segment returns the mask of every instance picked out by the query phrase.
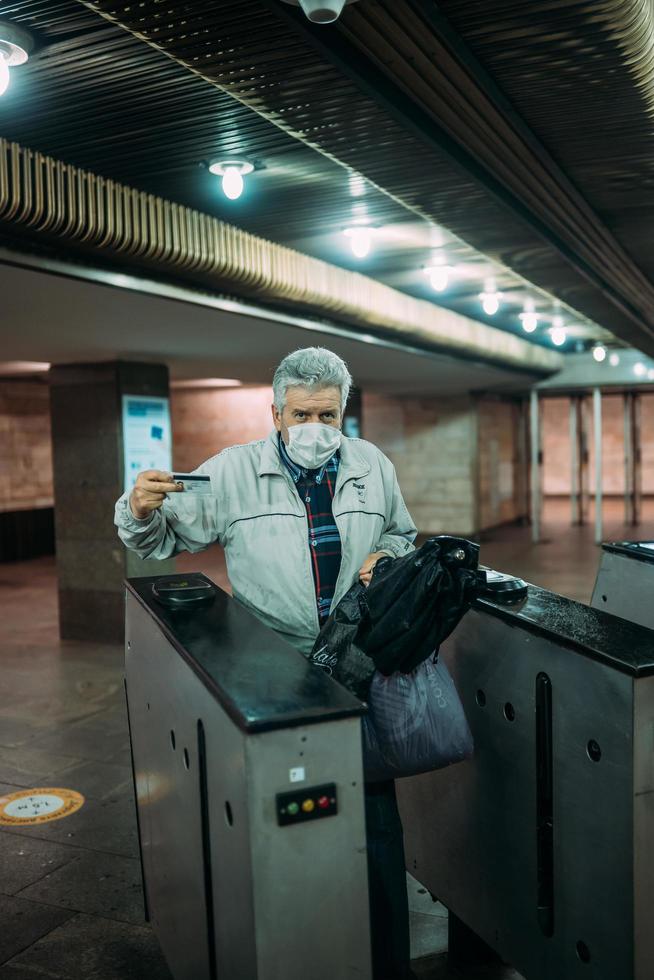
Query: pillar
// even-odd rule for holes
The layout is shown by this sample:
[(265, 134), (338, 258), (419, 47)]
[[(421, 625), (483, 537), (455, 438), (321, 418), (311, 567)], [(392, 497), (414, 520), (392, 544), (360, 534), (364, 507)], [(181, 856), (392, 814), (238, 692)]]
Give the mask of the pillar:
[(595, 542), (598, 544), (602, 543), (603, 535), (603, 471), (602, 448), (602, 400), (601, 389), (595, 388), (593, 392), (593, 407), (595, 450)]
[(575, 396), (571, 396), (569, 402), (570, 448), (570, 460), (571, 470), (570, 474), (571, 486), (571, 522), (572, 526), (582, 524), (582, 488), (583, 480), (582, 476), (583, 466), (582, 454), (581, 409), (581, 400)]
[[(124, 621), (124, 577), (170, 573), (174, 567), (173, 562), (144, 561), (127, 551), (118, 538), (113, 521), (114, 505), (125, 485), (123, 396), (143, 396), (143, 405), (155, 410), (157, 403), (146, 399), (168, 399), (168, 368), (162, 365), (118, 361), (93, 364), (55, 365), (50, 371), (56, 541), (60, 634), (61, 638), (106, 642), (122, 642)], [(165, 437), (164, 426), (157, 425), (150, 428), (154, 440)]]
[(530, 465), (529, 442), (529, 403), (527, 399), (521, 399), (518, 405), (518, 412), (516, 446), (515, 469), (517, 489), (516, 495), (518, 504), (518, 515), (521, 523), (528, 523), (530, 510)]
[(532, 539), (533, 543), (539, 543), (541, 538), (542, 492), (542, 464), (540, 408), (539, 393), (535, 388), (530, 391), (530, 436), (531, 458), (531, 511)]
[(642, 493), (641, 478), (641, 434), (640, 411), (641, 397), (638, 392), (625, 392), (624, 397), (624, 442), (625, 482), (625, 525), (637, 526), (640, 522)]

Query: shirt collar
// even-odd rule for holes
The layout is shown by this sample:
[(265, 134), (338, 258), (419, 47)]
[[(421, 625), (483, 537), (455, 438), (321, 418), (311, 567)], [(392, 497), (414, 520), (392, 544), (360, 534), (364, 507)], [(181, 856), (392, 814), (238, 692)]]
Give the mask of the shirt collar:
[(282, 438), (281, 433), (278, 433), (278, 444), (280, 456), (290, 473), (295, 484), (297, 484), (301, 478), (306, 479), (308, 473), (316, 473), (315, 479), (316, 483), (321, 484), (325, 471), (330, 464), (334, 463), (338, 466), (339, 458), (339, 451), (337, 450), (329, 460), (318, 470), (309, 470), (300, 466), (293, 461), (288, 454), (286, 447)]

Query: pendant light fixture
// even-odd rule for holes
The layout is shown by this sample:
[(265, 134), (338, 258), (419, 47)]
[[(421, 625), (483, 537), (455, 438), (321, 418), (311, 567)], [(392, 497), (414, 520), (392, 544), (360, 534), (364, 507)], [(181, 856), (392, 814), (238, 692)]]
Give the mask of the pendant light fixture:
[(487, 316), (494, 316), (499, 310), (502, 294), (497, 291), (495, 282), (492, 278), (485, 281), (484, 291), (479, 295), (482, 302), (482, 307)]
[(559, 315), (555, 315), (552, 321), (552, 326), (550, 330), (551, 339), (553, 344), (558, 347), (564, 345), (567, 339), (567, 333), (564, 327), (563, 317)]
[(284, 0), (284, 2), (301, 7), (307, 18), (312, 22), (318, 24), (327, 24), (335, 22), (340, 16), (346, 4), (357, 2), (357, 0)]
[(537, 329), (538, 323), (538, 316), (535, 311), (533, 299), (526, 299), (524, 305), (523, 312), (518, 316), (526, 333), (532, 333)]
[(4, 94), (10, 84), (11, 76), (11, 69), (27, 62), (29, 55), (33, 48), (33, 40), (27, 32), (5, 21), (0, 21), (0, 97)]
[(209, 165), (209, 171), (222, 178), (221, 184), (223, 192), (229, 200), (237, 200), (242, 194), (244, 187), (244, 177), (254, 171), (254, 164), (246, 160), (225, 158), (220, 160), (214, 160)]
[(432, 289), (436, 292), (444, 292), (448, 287), (451, 273), (455, 270), (449, 265), (443, 252), (436, 252), (433, 256), (431, 265), (425, 268), (425, 273), (429, 278)]
[(369, 253), (371, 248), (373, 235), (375, 230), (372, 226), (364, 225), (358, 225), (344, 229), (343, 234), (350, 239), (350, 244), (353, 255), (357, 258), (362, 259), (366, 257)]

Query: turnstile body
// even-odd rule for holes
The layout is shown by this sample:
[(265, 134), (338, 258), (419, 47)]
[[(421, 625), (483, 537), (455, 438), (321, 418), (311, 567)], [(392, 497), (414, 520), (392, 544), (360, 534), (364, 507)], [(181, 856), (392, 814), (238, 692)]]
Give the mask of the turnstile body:
[(619, 542), (603, 544), (601, 559), (591, 601), (592, 606), (628, 620), (654, 629), (654, 542)]
[(147, 912), (175, 980), (323, 980), (370, 979), (369, 923), (360, 726), (361, 704), (217, 588), (212, 604), (189, 612), (171, 611), (158, 604), (152, 593), (153, 579), (131, 579), (127, 587), (126, 682)]
[(652, 980), (654, 970), (654, 634), (648, 630), (531, 586), (528, 598), (517, 607), (502, 607), (484, 599), (476, 603), (441, 651), (456, 680), (476, 743), (474, 759), (435, 773), (398, 781), (398, 795), (404, 826), (408, 870), (472, 930), (530, 980)]

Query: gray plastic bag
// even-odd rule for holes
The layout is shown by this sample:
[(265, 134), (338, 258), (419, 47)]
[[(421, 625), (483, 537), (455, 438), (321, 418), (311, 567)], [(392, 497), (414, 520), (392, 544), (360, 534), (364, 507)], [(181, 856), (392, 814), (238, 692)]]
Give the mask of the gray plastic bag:
[(373, 676), (368, 697), (369, 713), (363, 720), (363, 745), (364, 777), (366, 781), (393, 779), (439, 769), (471, 757), (473, 753), (473, 741), (461, 701), (447, 667), (433, 655), (408, 674), (396, 672), (387, 677), (376, 671)]

